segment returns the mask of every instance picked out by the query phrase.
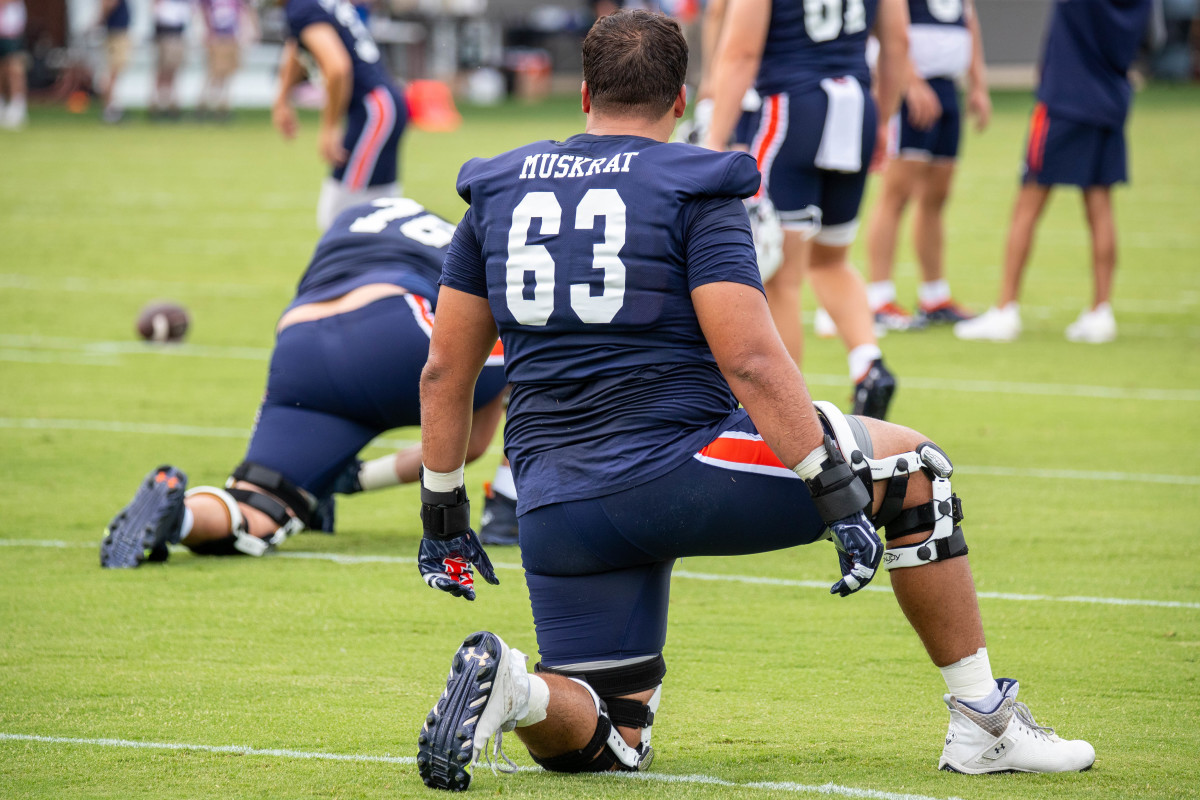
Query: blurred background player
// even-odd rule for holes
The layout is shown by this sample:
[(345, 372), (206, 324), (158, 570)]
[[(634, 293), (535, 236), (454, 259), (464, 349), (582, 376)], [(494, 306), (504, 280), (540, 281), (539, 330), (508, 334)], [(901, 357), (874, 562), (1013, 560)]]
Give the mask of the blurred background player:
[(179, 119), (180, 113), (176, 91), (177, 76), (186, 55), (184, 34), (193, 12), (192, 0), (154, 0), (155, 79), (148, 114), (153, 118)]
[[(846, 3), (796, 3), (791, 0), (729, 0), (712, 72), (714, 106), (706, 147), (725, 150), (734, 132), (746, 91), (753, 83), (764, 104), (750, 150), (764, 178), (761, 190), (776, 208), (784, 233), (782, 265), (765, 284), (771, 313), (790, 354), (800, 364), (803, 344), (799, 290), (807, 272), (821, 305), (829, 311), (847, 348), (850, 373), (854, 386), (853, 413), (884, 418), (897, 383), (882, 359), (862, 278), (849, 262), (848, 254), (858, 229), (858, 213), (872, 156), (886, 137), (886, 121), (898, 106), (907, 70), (907, 12), (904, 0), (851, 0)], [(866, 58), (867, 37), (873, 28), (881, 44), (874, 90)]]
[[(867, 294), (877, 324), (893, 331), (961, 321), (973, 316), (954, 303), (945, 274), (944, 253), (944, 209), (950, 193), (960, 141), (961, 117), (956, 80), (965, 74), (967, 78), (966, 106), (980, 132), (987, 126), (991, 112), (980, 27), (972, 0), (908, 0), (910, 76), (901, 110), (891, 119), (890, 152), (892, 156), (884, 167), (881, 186), (868, 223), (866, 243), (870, 278)], [(893, 275), (896, 244), (901, 217), (910, 199), (914, 201), (912, 235), (921, 276), (915, 317), (897, 303)]]
[(103, 28), (105, 35), (106, 69), (100, 92), (103, 105), (102, 116), (103, 121), (110, 124), (118, 123), (123, 118), (123, 109), (115, 102), (115, 87), (129, 60), (131, 45), (129, 30), (131, 18), (128, 0), (101, 0), (100, 13), (97, 26)]
[[(244, 458), (224, 488), (205, 486), (186, 491), (187, 475), (170, 466), (161, 466), (147, 476), (128, 505), (112, 519), (100, 550), (104, 567), (135, 567), (144, 560), (166, 560), (168, 543), (181, 543), (202, 555), (261, 555), (302, 528), (333, 530), (331, 494), (375, 489), (418, 480), (420, 445), (364, 463), (355, 460), (359, 451), (385, 430), (420, 424), (418, 382), (427, 355), (442, 262), (455, 227), (408, 198), (390, 198), (346, 210), (320, 241), (292, 301), (280, 318), (262, 405)], [(503, 411), (505, 383), (501, 355), (489, 356), (474, 389), (470, 460), (487, 451)]]
[(1110, 187), (1127, 179), (1127, 158), (1124, 128), (1130, 106), (1132, 91), (1127, 74), (1146, 29), (1153, 0), (1060, 0), (1054, 3), (1043, 51), (1036, 106), (1032, 112), (1021, 187), (1015, 203), (1005, 252), (1002, 279), (996, 304), (977, 318), (956, 324), (954, 330), (959, 339), (1011, 341), (1020, 335), (1019, 297), (1021, 280), (1030, 255), (1035, 230), (1054, 184), (1080, 186), (1091, 240), (1093, 300), (1065, 330), (1068, 341), (1098, 343), (1115, 340), (1117, 328), (1110, 301), (1116, 262), (1116, 233)]
[(272, 112), (273, 123), (286, 139), (294, 138), (299, 124), (289, 96), (293, 87), (299, 82), (305, 70), (298, 57), (300, 47), (313, 56), (324, 80), (325, 99), (321, 114), (318, 144), (319, 155), (334, 168), (322, 187), (317, 206), (317, 225), (323, 231), (343, 208), (378, 197), (396, 196), (401, 192), (397, 177), (398, 146), (409, 115), (405, 99), (386, 71), (379, 49), (350, 0), (284, 0), (290, 37), (284, 47), (280, 69), (279, 88)]
[(0, 129), (18, 130), (27, 123), (26, 49), (24, 39), (27, 16), (23, 0), (0, 0)]
[(240, 64), (242, 27), (244, 23), (253, 26), (254, 16), (249, 13), (244, 0), (200, 0), (206, 27), (206, 49), (207, 55), (205, 84), (199, 102), (198, 115), (205, 118), (210, 116), (217, 121), (226, 121), (230, 118), (229, 85)]

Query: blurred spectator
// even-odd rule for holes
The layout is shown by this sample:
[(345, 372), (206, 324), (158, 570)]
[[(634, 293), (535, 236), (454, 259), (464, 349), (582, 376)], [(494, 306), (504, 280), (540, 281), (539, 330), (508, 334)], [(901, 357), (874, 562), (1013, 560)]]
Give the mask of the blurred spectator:
[(154, 7), (156, 64), (155, 81), (149, 111), (151, 118), (162, 117), (177, 119), (180, 114), (176, 93), (176, 78), (185, 56), (184, 32), (192, 13), (192, 0), (154, 0)]
[(227, 121), (230, 115), (229, 100), (229, 85), (240, 64), (241, 36), (244, 22), (253, 27), (253, 18), (245, 4), (245, 0), (200, 0), (206, 25), (207, 73), (199, 104), (198, 114), (203, 118), (210, 115), (218, 121)]
[(23, 0), (0, 0), (0, 128), (16, 130), (24, 126), (27, 120), (26, 97), (26, 70), (24, 37), (26, 21), (26, 10)]
[(105, 28), (106, 38), (107, 72), (101, 87), (101, 95), (104, 108), (101, 116), (105, 122), (112, 124), (120, 121), (124, 112), (115, 102), (115, 86), (128, 61), (131, 47), (129, 35), (130, 11), (128, 0), (101, 0), (100, 13), (97, 26)]
[(1092, 301), (1066, 330), (1066, 338), (1072, 342), (1103, 343), (1116, 339), (1117, 327), (1110, 301), (1116, 264), (1116, 230), (1111, 197), (1111, 186), (1127, 181), (1125, 126), (1133, 93), (1127, 76), (1150, 18), (1153, 0), (1059, 0), (1053, 6), (1042, 59), (1038, 99), (1031, 118), (1023, 179), (1011, 219), (997, 304), (978, 317), (954, 325), (958, 339), (1012, 341), (1022, 332), (1018, 300), (1023, 274), (1028, 263), (1036, 227), (1054, 185), (1079, 186), (1091, 237), (1093, 286)]

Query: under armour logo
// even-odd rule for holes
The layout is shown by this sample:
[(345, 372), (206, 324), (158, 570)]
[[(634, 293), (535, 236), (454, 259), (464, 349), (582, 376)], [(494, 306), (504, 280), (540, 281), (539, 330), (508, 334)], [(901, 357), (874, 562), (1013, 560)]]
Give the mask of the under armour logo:
[(461, 586), (469, 588), (473, 587), (473, 575), (466, 561), (461, 556), (456, 555), (443, 559), (444, 571), (450, 578)]
[(487, 652), (477, 652), (476, 648), (472, 647), (464, 654), (464, 659), (474, 659), (481, 665), (485, 664), (489, 659), (490, 657)]
[(1000, 743), (999, 745), (993, 748), (993, 753), (998, 757), (1002, 755), (1006, 749), (1006, 743)]

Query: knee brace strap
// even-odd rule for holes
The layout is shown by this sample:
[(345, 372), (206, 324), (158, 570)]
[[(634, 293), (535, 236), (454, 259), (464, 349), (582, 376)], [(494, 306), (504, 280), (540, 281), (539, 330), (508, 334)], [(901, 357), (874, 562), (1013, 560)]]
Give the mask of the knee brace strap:
[(665, 659), (659, 654), (654, 657), (634, 664), (592, 669), (581, 669), (548, 667), (540, 663), (535, 665), (535, 671), (562, 675), (566, 677), (584, 680), (602, 699), (633, 694), (652, 689), (660, 685), (666, 673)]
[(593, 736), (583, 748), (556, 756), (544, 758), (534, 756), (534, 760), (546, 770), (566, 773), (599, 772), (609, 771), (615, 768), (621, 771), (638, 771), (648, 767), (653, 758), (653, 752), (648, 746), (630, 747), (615, 728), (608, 714), (604, 703), (590, 685), (582, 680), (573, 677), (568, 678), (586, 689), (593, 699), (597, 713), (597, 725)]
[(885, 552), (883, 561), (886, 570), (918, 566), (935, 561), (942, 561), (967, 554), (968, 550), (962, 530), (957, 523), (963, 519), (960, 500), (951, 493), (950, 482), (947, 477), (935, 476), (931, 479), (933, 498), (930, 503), (901, 512), (893, 526), (888, 529), (887, 538), (891, 540), (927, 528), (932, 528), (930, 535), (920, 543), (890, 549)]
[(230, 534), (224, 538), (189, 546), (192, 551), (201, 555), (216, 555), (220, 556), (243, 554), (258, 556), (264, 554), (270, 547), (263, 540), (248, 534), (247, 525), (239, 506), (239, 494), (245, 490), (229, 490), (212, 486), (199, 486), (188, 490), (184, 496), (206, 495), (218, 500), (225, 508), (230, 520)]
[[(312, 513), (317, 504), (316, 498), (306, 490), (297, 486), (277, 471), (252, 462), (244, 461), (236, 467), (225, 487), (230, 488), (234, 482), (243, 481), (252, 484), (277, 497), (305, 527), (309, 526)], [(259, 509), (269, 514), (265, 509)], [(277, 524), (284, 524), (277, 520)]]

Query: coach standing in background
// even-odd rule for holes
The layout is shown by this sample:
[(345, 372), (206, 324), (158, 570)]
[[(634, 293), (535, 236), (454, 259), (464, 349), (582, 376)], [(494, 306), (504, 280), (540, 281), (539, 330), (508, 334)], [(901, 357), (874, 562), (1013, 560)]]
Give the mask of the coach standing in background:
[(958, 339), (1012, 341), (1020, 334), (1019, 286), (1032, 248), (1034, 231), (1054, 184), (1080, 186), (1091, 238), (1094, 290), (1092, 302), (1065, 331), (1068, 341), (1098, 343), (1115, 340), (1117, 328), (1110, 301), (1116, 262), (1116, 234), (1110, 187), (1127, 180), (1127, 159), (1124, 129), (1133, 93), (1127, 75), (1149, 20), (1153, 0), (1060, 0), (1054, 3), (1042, 60), (1042, 72), (1028, 137), (1022, 184), (1014, 209), (1005, 254), (1002, 281), (996, 305), (975, 319), (958, 323), (954, 330)]

